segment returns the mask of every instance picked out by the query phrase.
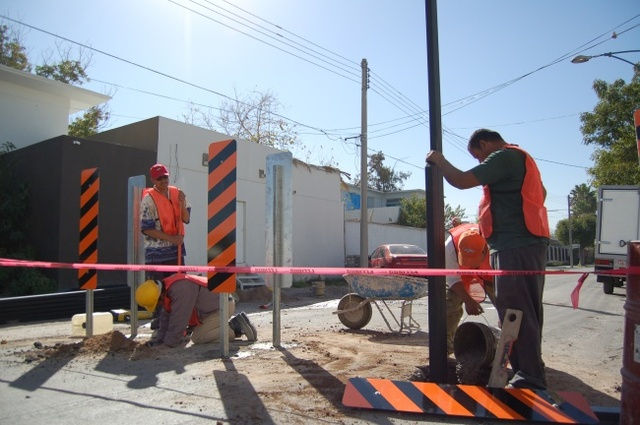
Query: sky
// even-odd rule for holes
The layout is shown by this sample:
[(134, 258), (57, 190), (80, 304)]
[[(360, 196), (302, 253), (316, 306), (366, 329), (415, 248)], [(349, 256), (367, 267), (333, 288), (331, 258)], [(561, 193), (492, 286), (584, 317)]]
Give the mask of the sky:
[[(425, 2), (416, 0), (121, 0), (97, 1), (0, 0), (0, 15), (22, 23), (0, 20), (18, 31), (31, 63), (54, 62), (60, 51), (80, 52), (91, 60), (87, 72), (91, 80), (82, 87), (112, 96), (108, 104), (111, 118), (104, 130), (159, 116), (183, 121), (192, 106), (217, 108), (236, 93), (243, 97), (255, 92), (273, 94), (280, 104), (279, 113), (295, 124), (301, 147), (293, 155), (312, 164), (331, 164), (354, 178), (360, 172), (361, 61), (366, 58), (370, 72), (367, 106), (369, 154), (383, 151), (386, 165), (398, 172), (410, 172), (403, 189), (425, 189), (424, 157), (430, 148)], [(520, 145), (536, 159), (548, 193), (546, 202), (551, 229), (568, 216), (567, 197), (576, 184), (588, 183), (593, 147), (583, 144), (579, 114), (592, 111), (598, 100), (592, 88), (594, 80), (630, 82), (634, 70), (629, 63), (602, 55), (582, 64), (570, 63), (575, 54), (590, 55), (640, 49), (640, 2), (634, 0), (440, 1), (437, 5), (438, 39), (443, 136), (442, 151), (452, 164), (465, 171), (478, 163), (465, 151), (468, 138), (475, 129), (483, 127), (498, 131), (506, 141)], [(445, 203), (464, 208), (469, 220), (475, 220), (482, 189), (457, 190), (444, 182)], [(617, 56), (633, 62), (640, 62), (640, 53), (622, 53)]]

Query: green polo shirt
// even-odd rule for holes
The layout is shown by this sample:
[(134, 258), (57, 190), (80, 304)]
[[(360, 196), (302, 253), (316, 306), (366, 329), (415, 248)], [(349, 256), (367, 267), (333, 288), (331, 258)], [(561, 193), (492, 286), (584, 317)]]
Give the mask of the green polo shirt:
[(527, 230), (523, 217), (521, 190), (525, 173), (525, 155), (514, 149), (504, 149), (492, 153), (482, 163), (470, 170), (481, 184), (489, 186), (491, 195), (491, 211), (493, 222), (493, 232), (487, 241), (492, 252), (521, 247), (541, 243), (549, 243), (547, 238), (535, 236)]

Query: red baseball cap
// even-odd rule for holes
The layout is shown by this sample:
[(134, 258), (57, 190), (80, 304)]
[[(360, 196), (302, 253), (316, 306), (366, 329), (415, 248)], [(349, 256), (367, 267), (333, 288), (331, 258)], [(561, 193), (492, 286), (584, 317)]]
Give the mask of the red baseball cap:
[(167, 178), (169, 175), (168, 169), (162, 164), (159, 163), (154, 165), (150, 168), (150, 175), (153, 180), (157, 180), (158, 178), (166, 176)]

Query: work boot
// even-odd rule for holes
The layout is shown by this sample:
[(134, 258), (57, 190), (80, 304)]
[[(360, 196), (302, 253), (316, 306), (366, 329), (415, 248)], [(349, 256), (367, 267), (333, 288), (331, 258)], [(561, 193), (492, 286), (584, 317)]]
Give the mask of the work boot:
[(237, 318), (238, 315), (233, 315), (228, 321), (228, 323), (235, 335), (235, 338), (239, 338), (243, 335), (239, 321)]
[[(229, 324), (236, 334), (238, 336), (244, 334), (249, 342), (255, 341), (257, 338), (255, 329), (244, 312), (242, 312), (230, 317)], [(240, 329), (240, 334), (238, 335), (236, 329)]]
[[(250, 321), (248, 317), (244, 311), (243, 310), (240, 314), (246, 321), (250, 328), (253, 336), (252, 338), (246, 337), (251, 341), (257, 341), (257, 331), (255, 327)], [(245, 332), (245, 336), (249, 334)]]

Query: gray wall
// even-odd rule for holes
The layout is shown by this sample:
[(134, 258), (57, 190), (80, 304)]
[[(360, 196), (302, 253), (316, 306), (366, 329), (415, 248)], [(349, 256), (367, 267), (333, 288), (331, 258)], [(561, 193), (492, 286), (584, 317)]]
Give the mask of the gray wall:
[[(27, 217), (30, 239), (36, 250), (37, 259), (47, 261), (78, 262), (80, 174), (83, 169), (98, 167), (100, 174), (100, 204), (98, 250), (100, 263), (127, 263), (127, 193), (128, 177), (138, 175), (146, 175), (150, 166), (155, 162), (156, 152), (114, 144), (61, 136), (14, 151), (10, 155), (16, 162), (16, 172), (20, 180), (27, 183), (30, 188), (30, 210)], [(50, 272), (58, 281), (59, 291), (78, 289), (77, 270), (61, 269)], [(125, 272), (106, 272), (98, 272), (98, 287), (126, 284)]]

